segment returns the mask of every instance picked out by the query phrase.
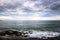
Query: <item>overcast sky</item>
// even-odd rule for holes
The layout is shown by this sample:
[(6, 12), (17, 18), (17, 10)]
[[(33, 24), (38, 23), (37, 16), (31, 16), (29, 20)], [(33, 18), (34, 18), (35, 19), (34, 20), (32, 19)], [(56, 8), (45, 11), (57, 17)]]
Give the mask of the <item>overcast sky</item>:
[(60, 20), (60, 0), (0, 0), (0, 20)]

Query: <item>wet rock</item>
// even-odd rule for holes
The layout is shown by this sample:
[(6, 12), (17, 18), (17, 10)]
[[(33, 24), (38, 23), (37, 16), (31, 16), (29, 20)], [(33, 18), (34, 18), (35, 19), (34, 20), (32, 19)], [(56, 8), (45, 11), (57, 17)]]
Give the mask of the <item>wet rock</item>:
[(28, 34), (27, 36), (28, 32), (22, 32), (22, 36), (24, 37), (28, 37)]
[(17, 40), (21, 39), (19, 40), (60, 40), (60, 35), (55, 37), (50, 37), (44, 38), (46, 37), (38, 38), (32, 38), (28, 37), (27, 33), (28, 35), (28, 33), (32, 34), (32, 32), (31, 31), (27, 32), (21, 32), (10, 30), (5, 31), (1, 30), (0, 31), (0, 40), (5, 40), (6, 39), (13, 40), (17, 39)]
[(9, 35), (13, 35), (15, 33), (11, 30), (7, 30), (9, 31), (5, 31), (5, 34)]
[(10, 35), (11, 37), (12, 35), (19, 36), (23, 36), (28, 33), (21, 32), (10, 30), (4, 31), (0, 30), (0, 36)]
[(27, 32), (23, 32), (24, 35), (29, 33)]
[(0, 30), (0, 36), (5, 36), (5, 31)]
[(30, 34), (32, 34), (32, 31), (29, 31)]
[(16, 35), (17, 36), (22, 36), (22, 33), (21, 32), (17, 32)]
[(9, 30), (7, 31), (5, 31), (5, 34), (10, 35), (21, 36), (23, 34), (20, 32)]

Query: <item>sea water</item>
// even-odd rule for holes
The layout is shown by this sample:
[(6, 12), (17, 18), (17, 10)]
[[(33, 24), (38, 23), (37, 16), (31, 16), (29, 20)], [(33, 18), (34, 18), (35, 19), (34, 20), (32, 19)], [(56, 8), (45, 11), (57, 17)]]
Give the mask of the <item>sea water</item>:
[[(40, 21), (40, 20), (0, 20), (0, 30), (16, 30), (16, 31), (23, 31), (23, 32), (26, 32), (27, 31), (27, 32), (31, 32), (27, 34), (29, 37), (33, 37), (36, 38), (37, 37), (37, 38), (42, 38), (42, 37), (56, 37), (56, 36), (60, 35), (60, 21), (58, 20), (55, 21), (55, 20), (52, 20), (52, 21)], [(30, 34), (31, 33), (31, 34)]]

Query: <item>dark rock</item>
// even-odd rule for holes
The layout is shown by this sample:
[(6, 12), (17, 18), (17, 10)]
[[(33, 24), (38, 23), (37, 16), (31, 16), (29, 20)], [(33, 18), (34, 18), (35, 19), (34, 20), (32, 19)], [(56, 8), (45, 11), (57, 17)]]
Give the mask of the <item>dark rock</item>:
[(5, 34), (9, 35), (13, 35), (20, 36), (23, 34), (20, 32), (9, 30), (4, 32), (6, 33)]
[(11, 30), (7, 30), (9, 31), (5, 31), (5, 34), (10, 35), (14, 34), (15, 33)]
[(32, 34), (32, 31), (29, 31), (30, 34)]
[(0, 31), (0, 36), (5, 36), (5, 31), (1, 30)]
[[(38, 38), (29, 38), (27, 34), (29, 33), (27, 32), (21, 32), (10, 30), (5, 31), (1, 30), (0, 31), (0, 40), (60, 40), (60, 35), (55, 37), (50, 37), (44, 38), (46, 37)], [(30, 34), (33, 34), (31, 33), (33, 32), (29, 31)], [(11, 36), (6, 36), (6, 35), (10, 35)], [(13, 35), (14, 35), (14, 36), (13, 37)], [(3, 38), (3, 36), (4, 36), (4, 37)], [(20, 38), (20, 36), (21, 36), (21, 37)]]
[(22, 36), (22, 33), (21, 32), (17, 32), (16, 35), (17, 36)]

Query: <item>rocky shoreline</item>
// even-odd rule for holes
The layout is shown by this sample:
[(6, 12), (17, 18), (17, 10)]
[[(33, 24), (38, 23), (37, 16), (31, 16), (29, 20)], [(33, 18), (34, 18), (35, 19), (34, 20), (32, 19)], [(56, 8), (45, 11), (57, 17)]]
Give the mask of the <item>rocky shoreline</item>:
[[(10, 30), (5, 30), (7, 31), (3, 30), (0, 30), (0, 40), (60, 40), (60, 36), (54, 37), (47, 37), (46, 39), (42, 38), (31, 38), (27, 35), (25, 35), (29, 33), (25, 32), (21, 32)], [(32, 34), (32, 33), (31, 32), (31, 34)]]

